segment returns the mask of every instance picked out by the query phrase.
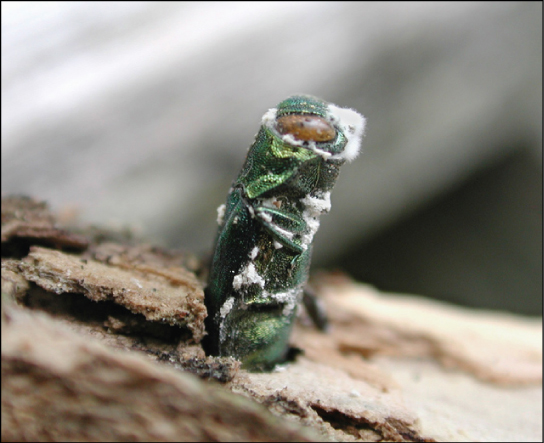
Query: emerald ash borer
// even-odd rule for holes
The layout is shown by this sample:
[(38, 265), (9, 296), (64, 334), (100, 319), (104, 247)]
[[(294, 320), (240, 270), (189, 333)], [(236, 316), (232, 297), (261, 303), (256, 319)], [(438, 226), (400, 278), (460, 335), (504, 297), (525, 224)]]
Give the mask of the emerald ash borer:
[(299, 95), (290, 97), (264, 114), (260, 129), (239, 174), (229, 191), (226, 203), (218, 208), (219, 229), (204, 299), (208, 310), (206, 347), (208, 354), (218, 356), (232, 356), (242, 361), (242, 367), (254, 371), (271, 370), (275, 364), (284, 362), (289, 348), (288, 342), (298, 304), (308, 277), (313, 237), (318, 229), (320, 215), (330, 210), (330, 194), (342, 164), (357, 157), (365, 124), (364, 118), (354, 110), (341, 108), (311, 96)]

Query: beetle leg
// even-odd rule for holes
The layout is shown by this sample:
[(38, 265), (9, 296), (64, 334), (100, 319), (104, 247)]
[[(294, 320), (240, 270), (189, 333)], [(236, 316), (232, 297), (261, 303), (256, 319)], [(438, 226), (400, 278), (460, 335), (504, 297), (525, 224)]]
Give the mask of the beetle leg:
[(322, 331), (326, 331), (328, 328), (328, 319), (326, 314), (326, 310), (321, 300), (317, 297), (315, 292), (312, 287), (307, 284), (304, 288), (302, 301), (308, 314), (313, 322), (316, 328)]
[(272, 235), (272, 237), (282, 245), (290, 249), (299, 255), (305, 250), (304, 246), (296, 243), (294, 239), (304, 233), (307, 228), (306, 222), (299, 216), (277, 209), (270, 208), (262, 206), (256, 206), (255, 212), (264, 228)]

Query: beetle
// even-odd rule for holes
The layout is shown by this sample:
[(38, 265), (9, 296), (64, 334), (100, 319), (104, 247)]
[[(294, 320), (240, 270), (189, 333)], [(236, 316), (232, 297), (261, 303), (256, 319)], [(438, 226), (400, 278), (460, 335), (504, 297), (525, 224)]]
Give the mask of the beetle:
[(330, 210), (330, 193), (338, 176), (341, 165), (357, 157), (366, 120), (354, 110), (337, 107), (313, 96), (295, 94), (266, 112), (254, 142), (248, 151), (243, 167), (230, 188), (225, 205), (218, 207), (218, 220), (219, 228), (205, 294), (205, 303), (208, 311), (205, 347), (210, 356), (232, 356), (242, 361), (242, 367), (252, 371), (267, 371), (285, 360), (289, 349), (288, 342), (298, 304), (308, 277), (313, 237), (318, 229), (320, 215)]

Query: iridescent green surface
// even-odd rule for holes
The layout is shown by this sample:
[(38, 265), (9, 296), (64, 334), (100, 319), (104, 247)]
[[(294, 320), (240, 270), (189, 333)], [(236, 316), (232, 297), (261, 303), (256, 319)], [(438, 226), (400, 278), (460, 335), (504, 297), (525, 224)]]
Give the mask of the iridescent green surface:
[(233, 356), (241, 360), (244, 368), (251, 370), (268, 370), (285, 359), (289, 347), (288, 342), (299, 299), (308, 276), (311, 251), (311, 240), (317, 228), (320, 211), (310, 206), (313, 201), (326, 202), (338, 175), (339, 167), (346, 161), (338, 156), (331, 158), (331, 154), (341, 153), (347, 142), (346, 136), (329, 114), (327, 102), (308, 96), (293, 96), (279, 104), (275, 116), (293, 114), (326, 118), (337, 135), (331, 142), (304, 142), (278, 133), (274, 126), (274, 113), (264, 120), (239, 175), (234, 182), (227, 198), (225, 213), (219, 228), (206, 295), (206, 305), (208, 310), (206, 350), (210, 355)]

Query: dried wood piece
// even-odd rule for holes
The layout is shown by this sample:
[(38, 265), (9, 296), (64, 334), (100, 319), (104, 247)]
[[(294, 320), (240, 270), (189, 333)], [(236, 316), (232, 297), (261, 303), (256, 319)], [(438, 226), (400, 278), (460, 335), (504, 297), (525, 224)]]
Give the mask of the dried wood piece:
[(94, 260), (124, 269), (134, 269), (138, 271), (161, 276), (171, 281), (173, 285), (181, 284), (192, 274), (186, 270), (197, 272), (201, 271), (202, 266), (197, 257), (189, 253), (169, 250), (144, 244), (130, 246), (111, 242), (105, 242), (98, 244), (91, 244), (87, 250), (82, 255), (82, 259), (90, 258)]
[(46, 290), (57, 293), (81, 293), (93, 301), (111, 300), (137, 314), (141, 314), (148, 320), (188, 328), (192, 333), (194, 341), (199, 342), (204, 334), (204, 319), (207, 313), (204, 303), (204, 295), (201, 285), (193, 274), (181, 268), (171, 272), (168, 277), (154, 273), (133, 269), (127, 270), (103, 264), (93, 260), (82, 259), (74, 255), (39, 247), (32, 247), (29, 255), (21, 262), (20, 267), (25, 278)]
[[(331, 278), (320, 281), (320, 293), (326, 303), (333, 327), (330, 332), (332, 341), (336, 344), (337, 352), (343, 355), (359, 355), (367, 358), (377, 355), (429, 358), (438, 362), (445, 367), (464, 371), (484, 381), (505, 385), (542, 385), (542, 319), (522, 318), (511, 314), (471, 309), (455, 306), (421, 297), (381, 293), (368, 285), (356, 284), (349, 280)], [(313, 353), (314, 358), (319, 359), (319, 353)]]
[(1, 266), (1, 285), (2, 297), (7, 297), (11, 301), (20, 301), (29, 289), (29, 282), (21, 275), (20, 275), (17, 268), (18, 260), (8, 259), (2, 259)]
[(69, 248), (79, 250), (86, 248), (90, 242), (83, 236), (58, 227), (54, 216), (49, 210), (46, 203), (35, 200), (28, 197), (18, 196), (2, 197), (1, 210), (1, 240), (3, 249), (8, 247), (5, 243), (17, 241), (29, 244), (45, 244), (57, 248)]
[(351, 377), (348, 368), (336, 369), (324, 364), (315, 363), (303, 357), (297, 360), (296, 364), (289, 365), (281, 371), (270, 374), (244, 373), (231, 383), (232, 390), (252, 397), (266, 405), (277, 413), (293, 418), (297, 421), (316, 428), (326, 437), (343, 441), (435, 441), (422, 435), (417, 422), (417, 416), (404, 405), (401, 389), (391, 389), (387, 392)]
[(216, 384), (210, 385), (193, 376), (155, 364), (138, 355), (111, 350), (94, 339), (84, 338), (60, 325), (42, 313), (23, 311), (13, 307), (4, 307), (2, 326), (2, 441), (267, 441), (316, 441), (320, 438), (312, 432), (273, 416), (263, 407), (245, 398), (232, 394)]

